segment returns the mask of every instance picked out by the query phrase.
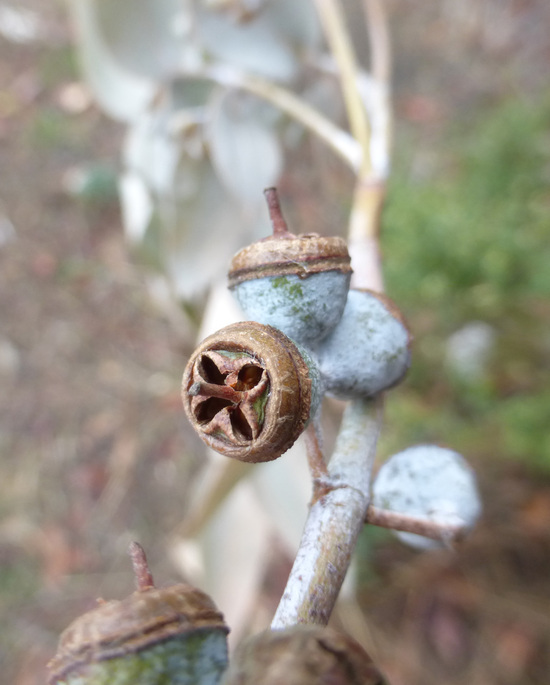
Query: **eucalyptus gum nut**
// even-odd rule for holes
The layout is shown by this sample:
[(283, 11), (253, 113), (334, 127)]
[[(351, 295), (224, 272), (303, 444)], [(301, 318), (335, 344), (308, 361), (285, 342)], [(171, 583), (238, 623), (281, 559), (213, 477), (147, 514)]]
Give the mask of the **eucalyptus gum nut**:
[[(374, 481), (372, 492), (372, 504), (376, 507), (410, 515), (425, 517), (442, 525), (463, 525), (471, 528), (480, 516), (482, 507), (474, 472), (463, 457), (455, 451), (435, 445), (421, 445), (409, 448), (390, 457), (381, 467)], [(414, 547), (425, 549), (440, 547), (441, 543), (413, 533), (396, 532), (395, 534), (404, 542)]]
[(116, 600), (105, 602), (76, 619), (62, 634), (56, 656), (48, 665), (51, 675), (49, 681), (50, 685), (163, 685), (167, 683), (179, 685), (194, 685), (199, 682), (209, 685), (217, 685), (227, 665), (227, 628), (220, 613), (207, 595), (188, 585), (182, 584), (160, 589), (152, 588), (136, 592), (120, 602)]
[(251, 319), (277, 328), (297, 342), (311, 348), (337, 325), (344, 310), (351, 275), (350, 256), (345, 241), (338, 236), (324, 237), (314, 233), (297, 235), (290, 232), (283, 216), (275, 187), (264, 191), (273, 228), (273, 235), (255, 242), (239, 251), (233, 258), (228, 276), (229, 285), (247, 316)]
[(381, 675), (364, 649), (352, 638), (322, 626), (301, 625), (282, 630), (266, 631), (250, 638), (238, 647), (230, 666), (223, 679), (222, 685), (375, 685), (382, 682)]
[(327, 393), (341, 399), (351, 399), (372, 396), (397, 384), (403, 379), (410, 365), (410, 334), (401, 314), (389, 299), (379, 294), (366, 290), (351, 289), (348, 294), (346, 305), (340, 321), (334, 330), (320, 344), (315, 351)]
[(185, 413), (199, 436), (208, 446), (222, 454), (245, 462), (261, 462), (276, 459), (289, 449), (319, 409), (322, 394), (321, 379), (316, 363), (308, 352), (276, 328), (253, 321), (231, 324), (206, 338), (193, 353), (185, 369), (182, 382), (182, 397)]
[(326, 271), (304, 276), (291, 274), (267, 277), (244, 281), (233, 287), (233, 292), (247, 318), (276, 327), (295, 341), (308, 347), (312, 347), (334, 329), (340, 320), (346, 303), (351, 274), (337, 271)]

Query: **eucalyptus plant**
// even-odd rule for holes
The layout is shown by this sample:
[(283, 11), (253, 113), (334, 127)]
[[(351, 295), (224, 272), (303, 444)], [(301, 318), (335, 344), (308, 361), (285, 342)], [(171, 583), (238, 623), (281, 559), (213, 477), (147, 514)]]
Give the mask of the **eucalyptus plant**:
[[(409, 363), (409, 339), (401, 318), (383, 297), (383, 281), (379, 249), (379, 222), (390, 165), (390, 47), (383, 0), (363, 0), (345, 8), (362, 24), (371, 49), (369, 72), (360, 67), (343, 4), (338, 0), (70, 0), (83, 71), (100, 107), (127, 126), (119, 186), (126, 236), (173, 299), (186, 302), (208, 289), (216, 297), (215, 283), (224, 275), (234, 252), (269, 232), (262, 191), (278, 184), (287, 149), (309, 135), (325, 143), (348, 166), (353, 183), (346, 239), (353, 275), (346, 275), (340, 311), (322, 331), (323, 340), (312, 342), (303, 326), (299, 341), (308, 347), (306, 368), (318, 368), (321, 390), (348, 400), (332, 456), (324, 455), (318, 422), (300, 419), (314, 491), (295, 561), (271, 629), (286, 629), (302, 623), (326, 625), (332, 613), (359, 534), (366, 522), (421, 535), (448, 545), (474, 523), (480, 510), (475, 480), (461, 457), (435, 447), (424, 449), (421, 463), (396, 457), (381, 470), (371, 502), (373, 464), (383, 415), (383, 391), (401, 379)], [(213, 437), (204, 441), (215, 446), (229, 437), (246, 445), (260, 436), (265, 424), (276, 430), (263, 414), (270, 387), (260, 354), (245, 347), (240, 333), (238, 352), (203, 344), (184, 377), (184, 398), (187, 414)], [(216, 506), (254, 466), (230, 461), (193, 511), (187, 534), (200, 529)], [(367, 373), (350, 382), (350, 377), (370, 358), (376, 361), (383, 336), (394, 346), (383, 356), (382, 380)], [(262, 304), (249, 308), (253, 278), (237, 295), (261, 330), (279, 325), (277, 316), (263, 322)], [(439, 491), (434, 499), (429, 487), (416, 496), (422, 503), (409, 507), (411, 482), (429, 482)], [(348, 366), (334, 370), (337, 356), (345, 356)], [(269, 334), (277, 346), (284, 335), (285, 331)], [(274, 309), (287, 306), (290, 290)], [(340, 103), (346, 116), (340, 116), (334, 102)], [(252, 387), (259, 397), (249, 402)]]

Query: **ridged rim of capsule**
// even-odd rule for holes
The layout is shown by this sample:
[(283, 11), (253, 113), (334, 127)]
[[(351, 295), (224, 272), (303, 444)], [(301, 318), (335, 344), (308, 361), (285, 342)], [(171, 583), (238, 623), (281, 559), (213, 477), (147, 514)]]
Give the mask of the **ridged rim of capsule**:
[(122, 600), (113, 600), (101, 603), (98, 607), (80, 616), (67, 627), (61, 636), (57, 653), (48, 665), (50, 676), (49, 683), (53, 685), (72, 672), (87, 665), (142, 651), (149, 647), (185, 634), (219, 630), (227, 634), (229, 630), (221, 613), (207, 594), (188, 584), (180, 584), (164, 588), (155, 588), (136, 592)]
[[(201, 439), (210, 447), (221, 454), (246, 462), (266, 462), (276, 459), (291, 447), (302, 432), (309, 418), (312, 398), (312, 382), (309, 369), (296, 344), (275, 327), (254, 322), (240, 322), (226, 327), (205, 339), (194, 352), (187, 365), (182, 379), (182, 396), (185, 413)], [(192, 407), (192, 396), (189, 392), (193, 383), (193, 369), (204, 353), (212, 351), (222, 351), (247, 354), (266, 370), (269, 381), (269, 392), (264, 410), (265, 418), (259, 435), (247, 444), (233, 444), (227, 439), (205, 433)]]
[(229, 287), (232, 288), (244, 281), (265, 277), (295, 274), (304, 277), (315, 273), (334, 270), (344, 273), (351, 273), (350, 257), (346, 242), (338, 236), (326, 237), (315, 234), (306, 234), (287, 238), (271, 237), (253, 243), (239, 251), (233, 258), (228, 276)]

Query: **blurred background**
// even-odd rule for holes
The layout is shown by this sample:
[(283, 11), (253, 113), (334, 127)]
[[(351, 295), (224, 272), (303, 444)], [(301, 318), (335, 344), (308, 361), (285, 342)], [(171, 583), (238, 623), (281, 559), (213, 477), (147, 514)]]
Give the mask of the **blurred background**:
[[(53, 655), (60, 631), (99, 597), (123, 597), (132, 590), (126, 547), (136, 537), (147, 549), (156, 577), (164, 583), (181, 579), (166, 550), (187, 506), (189, 487), (201, 461), (201, 449), (182, 416), (179, 394), (180, 376), (197, 334), (202, 297), (181, 308), (152, 289), (146, 254), (128, 248), (119, 207), (118, 186), (125, 126), (105, 116), (96, 105), (78, 67), (72, 26), (64, 3), (22, 0), (0, 4), (0, 666), (4, 683), (34, 685), (45, 681), (45, 663)], [(519, 607), (550, 601), (549, 583), (523, 583), (523, 565), (511, 565), (498, 542), (500, 532), (510, 526), (542, 578), (547, 557), (530, 553), (529, 540), (541, 551), (550, 518), (550, 220), (550, 7), (545, 0), (417, 3), (395, 0), (387, 2), (393, 42), (395, 134), (392, 175), (383, 220), (382, 243), (387, 290), (406, 315), (415, 338), (413, 364), (406, 382), (388, 396), (379, 460), (415, 442), (437, 442), (465, 454), (479, 476), (486, 512), (468, 564), (489, 569), (511, 587)], [(309, 140), (286, 150), (278, 186), (292, 226), (299, 232), (344, 230), (349, 205), (351, 175), (320, 143)], [(367, 607), (376, 587), (391, 588), (391, 575), (403, 562), (428, 563), (383, 531), (367, 530), (358, 551), (361, 597)], [(538, 624), (512, 644), (523, 646), (518, 668), (548, 640), (549, 625)], [(545, 682), (526, 675), (525, 683)]]

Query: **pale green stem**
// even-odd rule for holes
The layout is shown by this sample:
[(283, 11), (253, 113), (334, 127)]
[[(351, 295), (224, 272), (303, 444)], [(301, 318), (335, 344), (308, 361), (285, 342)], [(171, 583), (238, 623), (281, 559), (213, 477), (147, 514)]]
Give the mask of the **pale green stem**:
[(348, 244), (354, 270), (352, 287), (367, 288), (380, 292), (384, 290), (379, 244), (380, 217), (383, 205), (390, 157), (392, 122), (390, 99), (391, 50), (387, 20), (382, 0), (363, 0), (371, 49), (371, 73), (374, 86), (371, 90), (370, 114), (372, 139), (370, 143), (371, 167), (367, 170), (362, 168), (358, 176), (350, 218)]
[(361, 162), (361, 150), (360, 146), (355, 139), (292, 92), (269, 81), (242, 71), (234, 67), (226, 65), (214, 65), (200, 68), (193, 71), (186, 70), (184, 75), (191, 75), (206, 78), (226, 87), (239, 89), (250, 93), (268, 102), (308, 129), (335, 151), (355, 172), (359, 169)]
[(357, 85), (358, 81), (358, 69), (353, 47), (346, 26), (340, 3), (336, 0), (314, 0), (322, 23), (329, 47), (338, 67), (342, 91), (352, 134), (359, 144), (361, 148), (362, 157), (360, 171), (361, 176), (369, 175), (371, 170), (370, 149), (370, 129), (364, 105)]
[(367, 21), (367, 29), (371, 51), (371, 62), (370, 69), (373, 80), (383, 83), (388, 83), (391, 76), (391, 53), (390, 38), (386, 16), (383, 4), (385, 0), (363, 0), (364, 11)]

